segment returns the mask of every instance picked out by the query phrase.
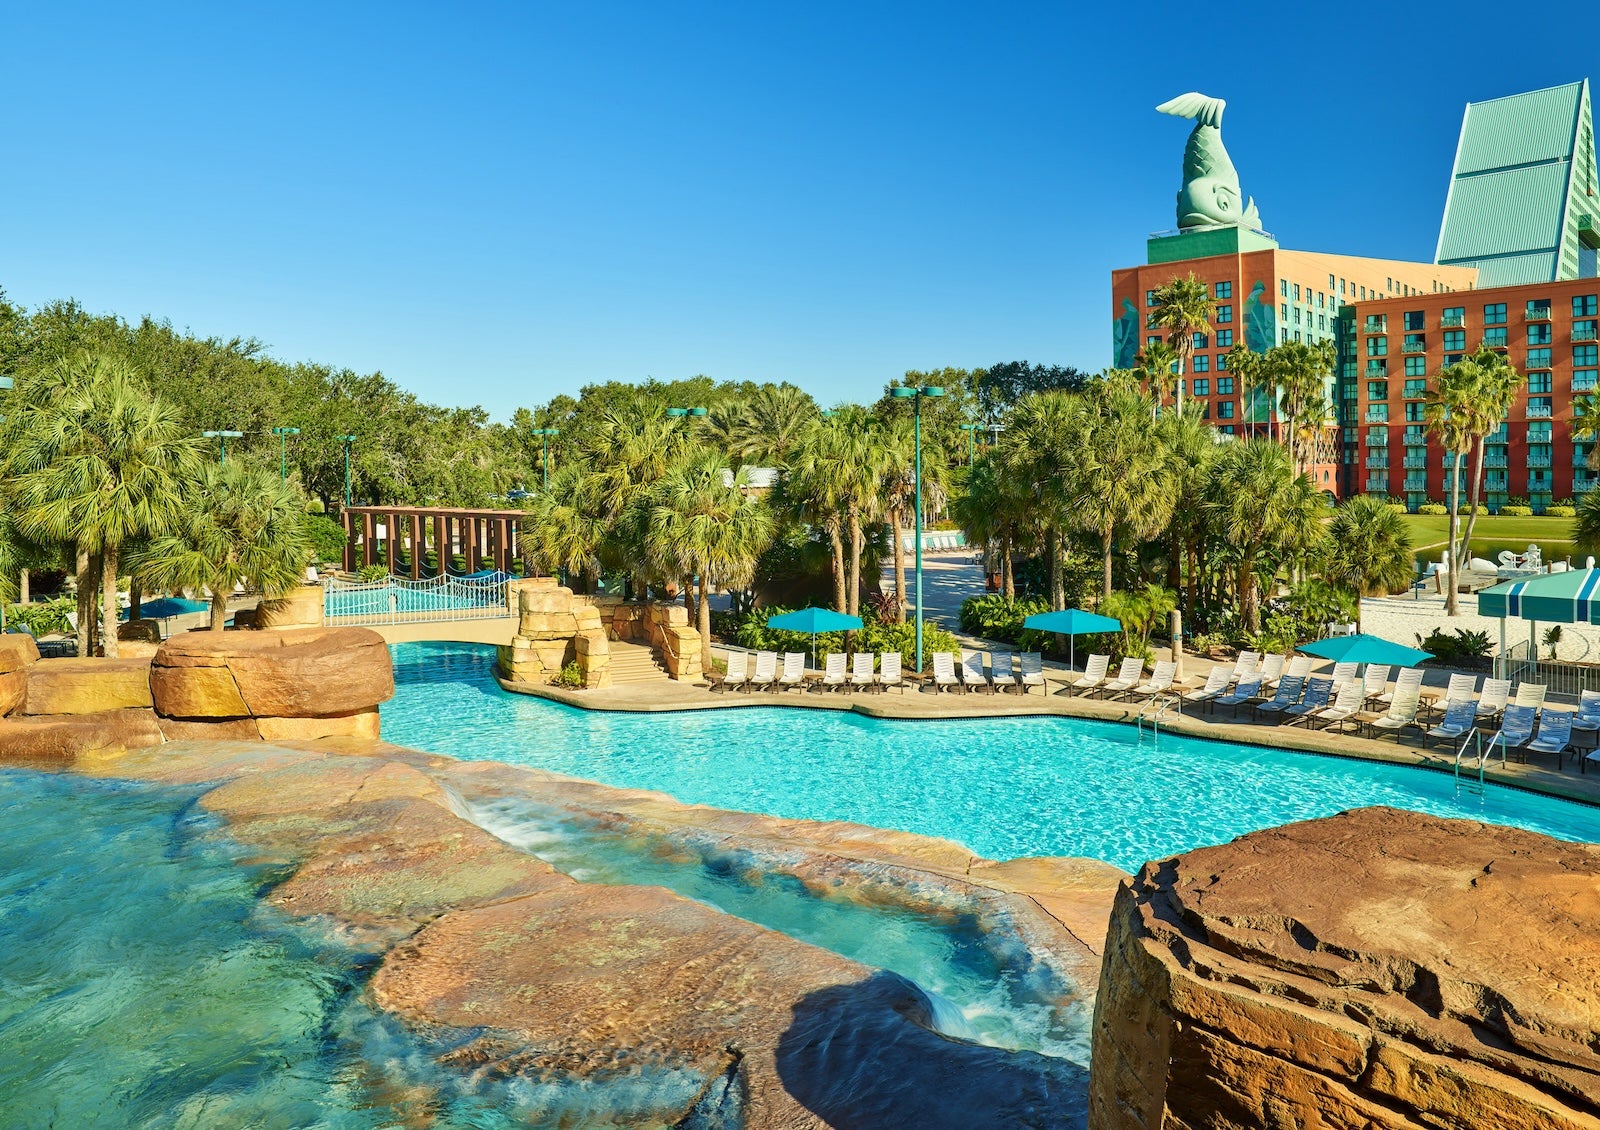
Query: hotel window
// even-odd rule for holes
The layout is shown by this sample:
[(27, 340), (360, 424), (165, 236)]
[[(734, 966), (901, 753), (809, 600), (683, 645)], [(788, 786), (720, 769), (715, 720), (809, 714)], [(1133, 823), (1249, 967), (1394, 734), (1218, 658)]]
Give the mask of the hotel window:
[(1552, 374), (1547, 371), (1531, 373), (1528, 378), (1528, 393), (1533, 394), (1549, 394), (1552, 390)]
[(1487, 328), (1484, 330), (1483, 345), (1493, 347), (1505, 347), (1507, 343), (1507, 330), (1505, 326)]
[(1596, 339), (1600, 334), (1600, 323), (1593, 319), (1574, 321), (1573, 328), (1573, 337), (1574, 341)]
[(1301, 322), (1301, 309), (1297, 306), (1293, 308), (1292, 315), (1292, 321), (1295, 325), (1299, 325)]
[(1405, 357), (1405, 375), (1410, 376), (1426, 376), (1426, 368), (1427, 362), (1425, 356), (1413, 355)]
[(1294, 284), (1292, 289), (1293, 293), (1292, 295), (1295, 302), (1299, 302), (1301, 299), (1301, 288), (1299, 284)]
[(1404, 328), (1409, 331), (1420, 331), (1425, 329), (1425, 314), (1421, 311), (1406, 311), (1404, 315)]
[(1459, 353), (1444, 354), (1443, 361), (1444, 368), (1461, 362), (1464, 355)]
[(1216, 360), (1216, 368), (1219, 372), (1228, 370), (1228, 358), (1226, 354), (1218, 354)]
[(1367, 356), (1371, 357), (1386, 356), (1387, 350), (1387, 340), (1386, 336), (1367, 337)]
[(1335, 276), (1331, 273), (1328, 278), (1328, 285), (1330, 292), (1335, 288)]
[(1285, 278), (1280, 281), (1280, 295), (1285, 298), (1288, 297), (1289, 291), (1289, 283)]
[(1158, 345), (1162, 343), (1162, 338), (1158, 335), (1152, 335), (1147, 337), (1147, 346)]
[(1191, 335), (1191, 347), (1196, 350), (1208, 348), (1208, 334), (1197, 332)]
[(1215, 283), (1214, 292), (1215, 299), (1230, 299), (1232, 296), (1232, 285), (1231, 281), (1224, 281)]
[(1503, 303), (1484, 304), (1484, 325), (1505, 325), (1507, 318), (1507, 305)]
[(1597, 370), (1590, 369), (1575, 371), (1572, 378), (1572, 391), (1577, 392), (1591, 391), (1595, 389), (1597, 381)]
[(1552, 414), (1552, 399), (1548, 396), (1530, 397), (1528, 405), (1528, 415), (1548, 417)]
[(1446, 330), (1443, 334), (1443, 344), (1446, 351), (1459, 351), (1465, 349), (1465, 330)]
[(1317, 294), (1317, 308), (1325, 308), (1325, 296), (1323, 292), (1319, 291)]
[[(1531, 348), (1528, 350), (1526, 368), (1530, 370), (1535, 369), (1550, 369), (1552, 349), (1546, 348)], [(1574, 348), (1575, 360), (1579, 352), (1583, 347)]]
[(1552, 340), (1552, 326), (1549, 322), (1530, 324), (1528, 328), (1528, 344), (1533, 345), (1549, 345)]
[(1386, 280), (1388, 290), (1393, 293), (1394, 287), (1394, 281), (1391, 277)]
[(1235, 402), (1229, 400), (1217, 402), (1218, 418), (1223, 419), (1230, 419), (1234, 417)]
[(1338, 291), (1341, 296), (1346, 295), (1346, 280), (1341, 277), (1338, 281)]
[(1146, 303), (1147, 307), (1153, 307), (1157, 305), (1156, 294), (1156, 290), (1147, 290), (1146, 295)]
[(1386, 359), (1368, 360), (1366, 372), (1368, 376), (1381, 376), (1386, 377), (1388, 372)]
[(1450, 307), (1443, 310), (1440, 323), (1445, 326), (1459, 326), (1464, 325), (1465, 307)]
[[(1600, 363), (1600, 347), (1595, 344), (1581, 344), (1574, 346), (1573, 354), (1574, 358), (1574, 365), (1580, 367), (1593, 366)], [(1530, 351), (1530, 369), (1532, 366), (1531, 357), (1532, 351)]]
[(1426, 405), (1418, 401), (1410, 401), (1405, 404), (1405, 420), (1409, 423), (1424, 422)]
[(1218, 330), (1216, 333), (1216, 346), (1220, 349), (1230, 348), (1233, 344), (1233, 337), (1234, 331), (1230, 329)]
[(1217, 393), (1220, 395), (1231, 395), (1234, 391), (1234, 379), (1231, 377), (1217, 377)]
[(1219, 430), (1224, 434), (1230, 435), (1235, 434), (1235, 429), (1232, 424), (1221, 426)]
[(1287, 323), (1289, 319), (1289, 305), (1286, 303), (1280, 303), (1280, 317), (1282, 322)]
[(1600, 310), (1597, 310), (1597, 295), (1584, 295), (1572, 297), (1572, 311), (1573, 317), (1586, 317), (1595, 316)]
[(1210, 371), (1210, 359), (1208, 355), (1200, 354), (1193, 357), (1193, 372), (1198, 373)]
[(1302, 341), (1302, 337), (1300, 331), (1296, 330), (1297, 331), (1293, 331), (1292, 338), (1296, 343)]
[(1209, 379), (1195, 379), (1193, 382), (1193, 395), (1197, 397), (1209, 396), (1209, 387), (1210, 383)]
[(1388, 386), (1386, 381), (1367, 381), (1367, 396), (1370, 401), (1383, 401), (1388, 399)]
[(1326, 330), (1326, 317), (1322, 314), (1317, 314), (1317, 324), (1319, 330)]
[(1404, 344), (1405, 351), (1410, 352), (1414, 350), (1425, 350), (1425, 335), (1420, 333), (1409, 333), (1405, 335)]
[(1227, 324), (1232, 322), (1233, 318), (1233, 311), (1231, 305), (1220, 305), (1217, 309), (1216, 322), (1220, 324)]
[(1359, 289), (1359, 294), (1360, 300), (1365, 301), (1367, 297), (1367, 291), (1365, 286), (1361, 286)]
[(1404, 397), (1414, 399), (1423, 398), (1426, 394), (1426, 379), (1409, 379), (1405, 381), (1403, 393)]
[(1373, 403), (1368, 405), (1365, 419), (1369, 422), (1388, 422), (1388, 403)]

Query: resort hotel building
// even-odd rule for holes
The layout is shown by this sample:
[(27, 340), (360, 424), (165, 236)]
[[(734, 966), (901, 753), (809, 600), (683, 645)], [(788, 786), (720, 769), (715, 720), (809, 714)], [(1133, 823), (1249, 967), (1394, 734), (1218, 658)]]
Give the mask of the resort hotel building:
[(1150, 322), (1156, 288), (1191, 273), (1205, 284), (1217, 307), (1212, 333), (1198, 336), (1185, 390), (1217, 428), (1245, 435), (1270, 429), (1274, 417), (1265, 389), (1247, 396), (1227, 371), (1227, 350), (1240, 343), (1257, 352), (1289, 341), (1336, 343), (1336, 370), (1329, 378), (1328, 462), (1311, 469), (1318, 485), (1340, 496), (1363, 492), (1403, 499), (1410, 508), (1448, 494), (1449, 458), (1423, 426), (1423, 397), (1437, 372), (1483, 344), (1500, 350), (1527, 379), (1505, 424), (1489, 441), (1482, 491), (1489, 509), (1523, 498), (1537, 510), (1588, 489), (1595, 479), (1586, 466), (1589, 444), (1572, 441), (1573, 396), (1593, 391), (1600, 368), (1600, 294), (1596, 250), (1600, 248), (1600, 207), (1588, 81), (1467, 105), (1433, 264), (1283, 249), (1262, 227), (1253, 201), (1241, 208), (1237, 176), (1221, 142), (1221, 101), (1188, 94), (1159, 108), (1197, 121), (1186, 149), (1177, 230), (1149, 237), (1145, 264), (1112, 271), (1113, 367), (1134, 368), (1138, 351), (1164, 337)]

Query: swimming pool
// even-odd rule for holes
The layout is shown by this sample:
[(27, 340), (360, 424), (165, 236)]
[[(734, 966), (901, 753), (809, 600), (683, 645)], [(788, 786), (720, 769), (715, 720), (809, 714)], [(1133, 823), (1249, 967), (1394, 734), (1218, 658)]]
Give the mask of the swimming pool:
[(1044, 855), (1088, 856), (1131, 870), (1144, 862), (1274, 825), (1377, 804), (1514, 825), (1569, 840), (1600, 840), (1600, 809), (1502, 787), (1457, 796), (1450, 774), (1163, 734), (1156, 744), (1124, 725), (1048, 717), (892, 722), (849, 713), (760, 708), (655, 714), (598, 713), (502, 691), (492, 677), (493, 649), (476, 645), (419, 643), (394, 646), (396, 698), (383, 707), (383, 734), (389, 742), (467, 759), (486, 759), (537, 767), (618, 786), (661, 790), (685, 802), (806, 819), (845, 820), (950, 838), (991, 859)]

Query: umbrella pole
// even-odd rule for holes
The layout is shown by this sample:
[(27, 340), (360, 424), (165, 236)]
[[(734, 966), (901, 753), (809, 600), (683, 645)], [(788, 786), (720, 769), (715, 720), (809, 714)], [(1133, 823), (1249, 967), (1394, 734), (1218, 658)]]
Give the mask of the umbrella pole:
[(1075, 636), (1069, 636), (1069, 670), (1075, 670)]

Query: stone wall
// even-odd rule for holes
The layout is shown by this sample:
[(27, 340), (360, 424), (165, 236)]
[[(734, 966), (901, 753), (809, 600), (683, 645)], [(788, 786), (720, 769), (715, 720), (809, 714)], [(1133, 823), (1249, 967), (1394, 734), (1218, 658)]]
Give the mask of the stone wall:
[(623, 602), (615, 598), (597, 598), (603, 615), (609, 612), (612, 638), (647, 645), (658, 653), (670, 676), (679, 681), (694, 681), (702, 676), (700, 634), (688, 621), (688, 610), (680, 603)]
[(255, 610), (255, 627), (262, 629), (281, 629), (301, 627), (322, 627), (325, 623), (325, 595), (322, 585), (302, 585), (274, 598), (262, 599)]
[(519, 617), (518, 631), (510, 644), (499, 647), (499, 666), (503, 677), (516, 682), (546, 683), (568, 663), (578, 662), (586, 688), (610, 687), (610, 640), (640, 643), (657, 651), (672, 678), (690, 682), (701, 677), (701, 643), (699, 633), (688, 623), (687, 610), (680, 604), (625, 602), (616, 597), (576, 595), (552, 578), (528, 578), (509, 582), (510, 599)]
[(1118, 893), (1109, 928), (1094, 1023), (1090, 1130), (1152, 1130), (1175, 1127), (1277, 1130), (1282, 1127), (1550, 1130), (1600, 1127), (1600, 846), (1568, 843), (1513, 829), (1376, 807), (1270, 830), (1148, 865)]

